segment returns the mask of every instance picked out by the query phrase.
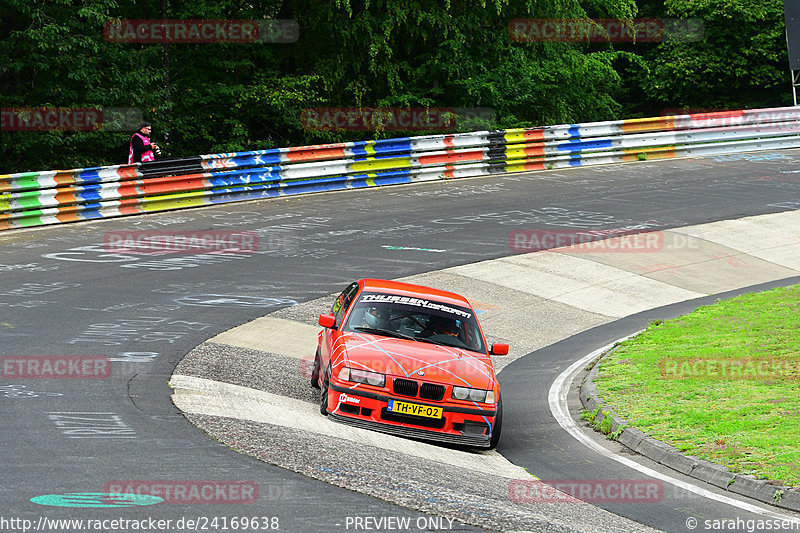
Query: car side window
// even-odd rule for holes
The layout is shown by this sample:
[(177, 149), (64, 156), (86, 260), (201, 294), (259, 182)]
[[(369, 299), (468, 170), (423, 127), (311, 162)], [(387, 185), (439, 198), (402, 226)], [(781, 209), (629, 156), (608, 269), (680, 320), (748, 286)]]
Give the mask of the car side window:
[(339, 327), (344, 316), (358, 291), (358, 283), (354, 282), (345, 289), (339, 296), (334, 303), (331, 310), (331, 314), (333, 314), (336, 320), (334, 325), (335, 329)]

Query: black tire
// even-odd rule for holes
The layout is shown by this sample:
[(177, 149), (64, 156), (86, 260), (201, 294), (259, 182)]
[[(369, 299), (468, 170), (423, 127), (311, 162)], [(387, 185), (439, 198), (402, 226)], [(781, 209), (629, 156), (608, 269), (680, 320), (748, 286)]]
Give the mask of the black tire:
[(319, 381), (320, 364), (320, 359), (319, 350), (317, 350), (314, 360), (310, 379), (310, 383), (312, 387), (318, 389), (320, 388)]
[(320, 410), (321, 414), (327, 416), (328, 414), (328, 409), (327, 411), (328, 403), (329, 377), (331, 372), (331, 368), (330, 364), (329, 364), (324, 376), (320, 392)]
[(497, 411), (490, 441), (490, 449), (496, 448), (499, 442), (501, 434), (502, 426), (503, 409), (502, 408), (502, 398), (498, 395)]

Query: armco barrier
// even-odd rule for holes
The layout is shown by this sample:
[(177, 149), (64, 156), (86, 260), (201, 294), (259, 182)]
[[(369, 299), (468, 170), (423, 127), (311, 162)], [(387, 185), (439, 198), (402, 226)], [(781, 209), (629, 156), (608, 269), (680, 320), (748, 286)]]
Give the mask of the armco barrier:
[(731, 111), (519, 129), (413, 137), (209, 155), (131, 165), (0, 175), (0, 230), (93, 219), (294, 194), (576, 166), (677, 157), (800, 147), (800, 108), (783, 108)]

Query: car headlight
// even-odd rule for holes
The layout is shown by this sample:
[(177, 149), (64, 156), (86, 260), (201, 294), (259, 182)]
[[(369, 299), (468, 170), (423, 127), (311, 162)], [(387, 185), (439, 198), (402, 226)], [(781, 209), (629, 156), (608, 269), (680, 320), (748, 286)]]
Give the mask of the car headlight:
[(363, 370), (345, 367), (340, 372), (338, 377), (341, 380), (367, 384), (379, 387), (383, 387), (385, 384), (385, 375), (379, 373)]
[(453, 387), (451, 396), (455, 399), (460, 400), (467, 400), (482, 403), (487, 403), (491, 404), (495, 403), (495, 396), (493, 390), (486, 390), (463, 387)]

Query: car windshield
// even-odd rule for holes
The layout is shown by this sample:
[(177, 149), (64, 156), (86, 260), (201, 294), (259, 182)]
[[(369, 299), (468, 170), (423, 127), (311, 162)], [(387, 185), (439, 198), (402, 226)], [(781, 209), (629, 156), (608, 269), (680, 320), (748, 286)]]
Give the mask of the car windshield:
[(439, 302), (430, 299), (364, 292), (355, 304), (343, 328), (344, 331), (356, 331), (409, 339), (461, 348), (486, 354), (485, 345), (473, 309)]

